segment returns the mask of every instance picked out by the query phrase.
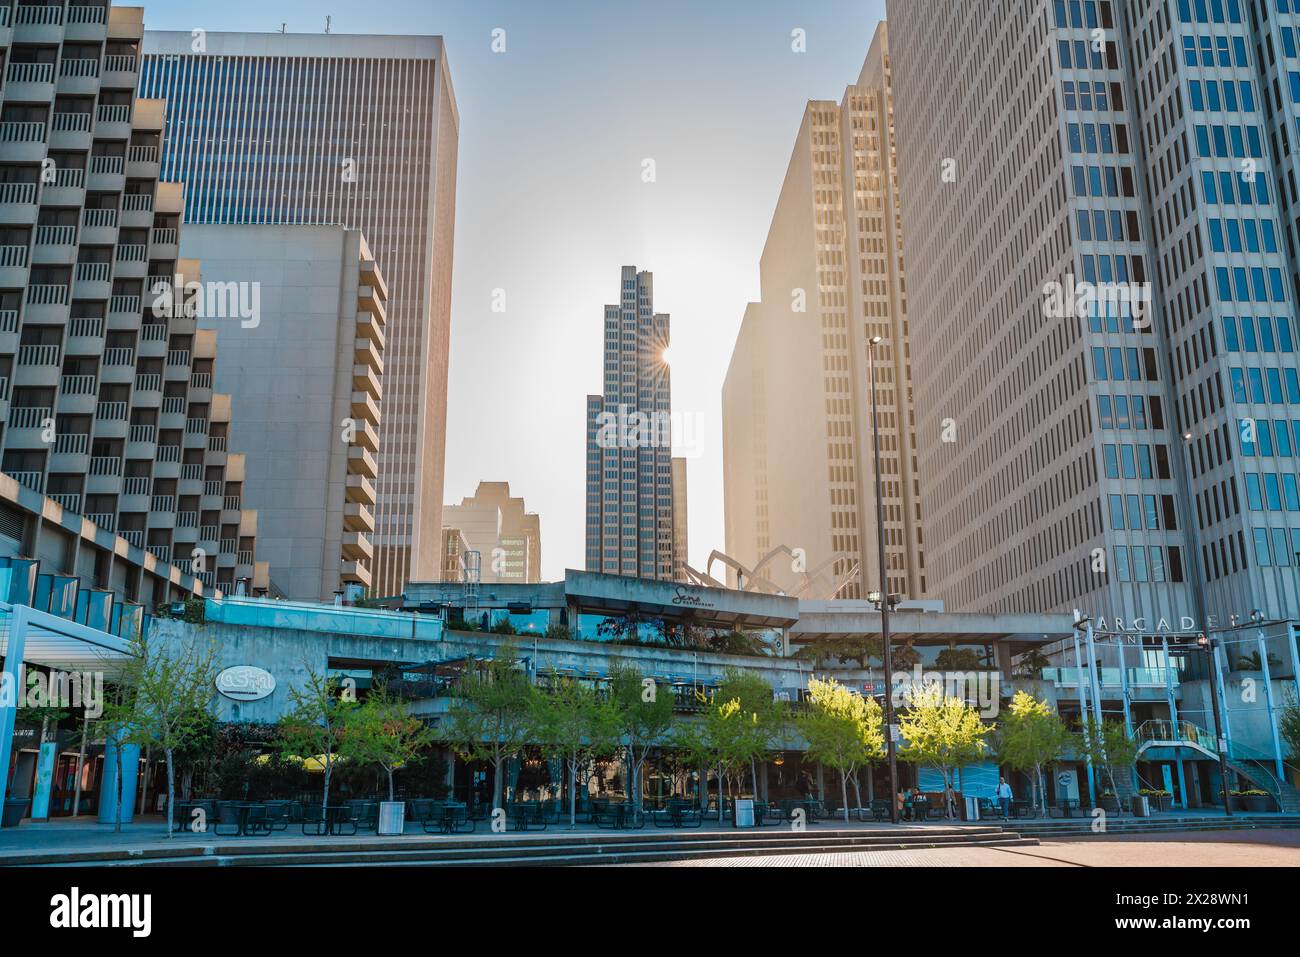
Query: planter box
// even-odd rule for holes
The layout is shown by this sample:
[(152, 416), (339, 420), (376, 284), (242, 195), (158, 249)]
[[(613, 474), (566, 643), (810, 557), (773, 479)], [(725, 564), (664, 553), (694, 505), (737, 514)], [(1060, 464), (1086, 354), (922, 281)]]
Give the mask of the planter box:
[(18, 826), (26, 815), (29, 800), (25, 798), (19, 799), (5, 799), (3, 812), (0, 818), (0, 826), (8, 827)]
[(1111, 796), (1103, 796), (1099, 801), (1100, 806), (1109, 814), (1120, 814), (1120, 803), (1117, 797)]
[(389, 802), (385, 801), (379, 803), (376, 833), (381, 836), (398, 836), (404, 834), (406, 803), (402, 801)]
[(1238, 797), (1235, 800), (1239, 802), (1239, 806), (1245, 811), (1258, 813), (1263, 812), (1270, 812), (1274, 810), (1274, 803), (1272, 798), (1268, 796), (1258, 795)]

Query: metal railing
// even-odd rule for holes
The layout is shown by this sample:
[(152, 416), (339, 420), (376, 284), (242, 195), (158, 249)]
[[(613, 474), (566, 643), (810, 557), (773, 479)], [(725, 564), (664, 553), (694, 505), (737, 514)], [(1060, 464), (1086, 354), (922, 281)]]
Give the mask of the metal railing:
[(111, 264), (106, 262), (77, 262), (76, 267), (76, 280), (82, 282), (107, 282), (111, 274)]
[(161, 391), (162, 387), (162, 378), (161, 374), (153, 373), (138, 373), (135, 379), (135, 386), (137, 391)]
[(138, 59), (135, 55), (125, 54), (111, 54), (104, 57), (104, 68), (106, 72), (136, 72)]
[(175, 508), (176, 499), (175, 495), (158, 494), (154, 494), (151, 500), (151, 511), (156, 512), (173, 512)]
[[(119, 175), (123, 173), (125, 164), (123, 156), (97, 155), (90, 158), (90, 170), (93, 175)], [(104, 111), (113, 108), (101, 106), (99, 115), (100, 121), (104, 123)]]
[(0, 184), (0, 204), (35, 204), (38, 188), (36, 183), (10, 182)]
[(122, 198), (122, 207), (123, 211), (132, 212), (148, 212), (153, 210), (153, 197), (152, 193), (125, 193)]
[(65, 284), (32, 284), (27, 287), (27, 302), (34, 305), (67, 305), (69, 297), (69, 286)]
[(115, 456), (96, 456), (91, 458), (90, 469), (90, 474), (98, 476), (117, 476), (121, 474), (122, 466), (122, 458)]
[(52, 83), (54, 79), (54, 64), (50, 62), (9, 62), (6, 72), (6, 80), (10, 83)]
[(96, 392), (97, 376), (87, 374), (66, 374), (61, 377), (61, 392), (65, 395), (94, 395)]
[(131, 366), (134, 362), (134, 347), (111, 347), (104, 350), (104, 364), (108, 366)]
[(5, 245), (0, 247), (0, 267), (17, 268), (25, 267), (28, 263), (28, 245)]
[(61, 246), (68, 245), (74, 245), (76, 241), (76, 227), (72, 225), (37, 225), (35, 233), (35, 241), (37, 245)]
[(50, 407), (31, 407), (15, 406), (10, 409), (9, 422), (11, 428), (43, 428), (46, 421), (52, 419)]
[[(92, 130), (93, 123), (92, 114), (88, 111), (54, 112), (52, 119), (52, 128), (53, 132), (88, 133)], [(58, 183), (56, 177), (56, 185), (75, 185), (64, 183)], [(84, 170), (77, 170), (84, 174)]]
[(153, 443), (156, 435), (156, 427), (151, 424), (142, 424), (138, 423), (130, 425), (129, 432), (129, 441), (135, 443)]
[(97, 317), (76, 317), (69, 320), (69, 338), (95, 338), (102, 337), (104, 321)]
[(66, 77), (76, 77), (89, 78), (99, 76), (99, 60), (91, 58), (65, 58), (60, 65), (60, 75)]
[(53, 5), (49, 6), (36, 6), (20, 4), (17, 8), (16, 23), (24, 25), (61, 25), (63, 21), (63, 10), (62, 6)]
[(0, 123), (0, 142), (40, 142), (45, 140), (45, 124), (41, 122), (25, 122), (5, 121)]
[[(141, 297), (137, 295), (113, 295), (110, 299), (108, 312), (112, 313), (138, 315), (141, 309)], [(142, 329), (142, 340), (151, 341), (144, 333), (151, 327), (147, 323)], [(164, 333), (162, 338), (166, 338), (165, 331), (165, 324), (157, 324), (164, 326)]]
[(150, 479), (146, 476), (129, 476), (124, 479), (123, 488), (123, 494), (131, 496), (141, 496), (148, 495), (150, 491)]
[(58, 365), (60, 358), (60, 346), (56, 344), (30, 344), (19, 346), (18, 355), (18, 365), (34, 366), (51, 365)]
[(136, 548), (143, 548), (144, 542), (144, 531), (132, 529), (120, 531), (118, 534)]
[(89, 454), (91, 436), (87, 433), (61, 433), (56, 436), (55, 445), (55, 454)]
[(118, 219), (118, 209), (110, 207), (104, 208), (88, 208), (83, 210), (83, 226), (92, 228), (113, 227), (117, 225)]
[(97, 406), (96, 414), (99, 419), (109, 421), (127, 420), (127, 402), (123, 401), (100, 401)]

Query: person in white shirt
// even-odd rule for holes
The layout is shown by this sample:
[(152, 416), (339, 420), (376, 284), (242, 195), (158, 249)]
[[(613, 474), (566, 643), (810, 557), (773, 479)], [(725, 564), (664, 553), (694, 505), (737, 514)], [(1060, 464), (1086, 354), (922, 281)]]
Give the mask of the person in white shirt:
[(1000, 777), (1000, 782), (997, 791), (999, 802), (1004, 819), (1009, 819), (1010, 815), (1010, 810), (1013, 793), (1011, 788), (1004, 777)]

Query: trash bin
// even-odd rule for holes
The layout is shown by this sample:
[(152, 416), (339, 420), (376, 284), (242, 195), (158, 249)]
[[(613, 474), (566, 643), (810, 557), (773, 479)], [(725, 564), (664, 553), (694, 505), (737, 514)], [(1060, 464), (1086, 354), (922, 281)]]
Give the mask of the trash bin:
[(1135, 817), (1140, 817), (1144, 818), (1151, 817), (1150, 804), (1148, 796), (1142, 795), (1134, 795), (1132, 799), (1132, 811)]
[(381, 836), (395, 836), (404, 834), (406, 804), (402, 801), (386, 802), (379, 803), (379, 813), (377, 825), (377, 834)]
[(963, 797), (963, 820), (970, 821), (975, 821), (980, 820), (979, 801), (978, 797)]
[(750, 799), (738, 799), (735, 801), (734, 818), (734, 826), (739, 827), (755, 827), (755, 814), (754, 801)]
[(29, 800), (25, 798), (11, 798), (5, 800), (3, 812), (0, 816), (0, 826), (11, 827), (18, 826), (26, 814)]

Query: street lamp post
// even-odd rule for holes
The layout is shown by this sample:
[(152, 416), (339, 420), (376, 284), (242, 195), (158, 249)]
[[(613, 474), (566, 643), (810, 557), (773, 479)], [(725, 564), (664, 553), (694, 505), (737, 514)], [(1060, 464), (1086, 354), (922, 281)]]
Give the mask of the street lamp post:
[(876, 347), (882, 343), (882, 337), (876, 336), (869, 340), (869, 358), (875, 476), (876, 515), (880, 592), (881, 628), (885, 682), (885, 706), (886, 742), (888, 759), (889, 803), (891, 823), (898, 823), (897, 792), (897, 750), (895, 717), (892, 696), (892, 662), (890, 628), (891, 603), (887, 577), (879, 425), (876, 383)]
[(1216, 641), (1205, 632), (1197, 637), (1197, 645), (1209, 653), (1210, 661), (1209, 681), (1216, 742), (1216, 751), (1218, 755), (1223, 796), (1226, 816), (1232, 816), (1227, 760), (1225, 753), (1227, 744), (1221, 728), (1217, 682), (1217, 664)]

